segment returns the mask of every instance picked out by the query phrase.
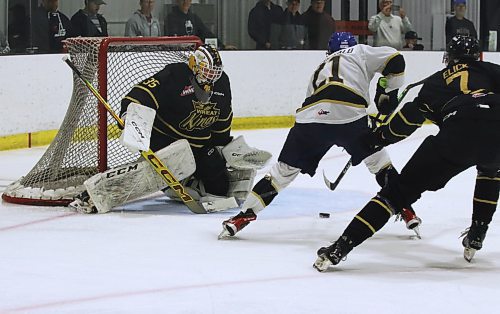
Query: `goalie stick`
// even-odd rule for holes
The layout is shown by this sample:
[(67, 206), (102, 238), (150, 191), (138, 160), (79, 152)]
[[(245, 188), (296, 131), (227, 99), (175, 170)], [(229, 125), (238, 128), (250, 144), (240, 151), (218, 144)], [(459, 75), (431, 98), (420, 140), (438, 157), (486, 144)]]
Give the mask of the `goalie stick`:
[[(323, 169), (323, 176), (325, 184), (331, 191), (335, 190), (338, 185), (342, 179), (345, 175), (352, 164), (352, 159), (351, 157), (340, 173), (335, 181), (331, 182), (327, 177)], [(424, 83), (425, 83), (426, 78), (417, 82), (407, 85), (405, 89), (401, 93), (398, 97), (398, 106), (407, 94), (411, 89)], [(374, 119), (375, 122), (379, 122), (382, 124), (389, 120), (390, 114), (385, 117), (381, 122), (380, 118), (379, 120), (380, 114), (379, 112)]]
[[(166, 166), (160, 160), (150, 148), (148, 151), (142, 151), (140, 152), (143, 157), (168, 185), (179, 197), (183, 202), (193, 213), (200, 214), (204, 214), (209, 212), (204, 207), (194, 200), (192, 196), (187, 192), (184, 186), (180, 183)], [(74, 63), (66, 56), (62, 58), (63, 60), (83, 82), (89, 90), (99, 101), (122, 128), (124, 125), (124, 121), (118, 116), (107, 102), (87, 79), (85, 79), (80, 71), (76, 67)]]

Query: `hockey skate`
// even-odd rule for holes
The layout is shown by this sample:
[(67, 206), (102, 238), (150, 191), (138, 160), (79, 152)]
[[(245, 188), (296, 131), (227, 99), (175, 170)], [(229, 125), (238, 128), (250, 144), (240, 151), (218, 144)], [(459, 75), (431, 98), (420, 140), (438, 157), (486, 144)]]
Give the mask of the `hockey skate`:
[(234, 236), (238, 232), (248, 225), (252, 221), (256, 220), (257, 216), (252, 209), (249, 209), (245, 212), (241, 212), (237, 215), (227, 220), (222, 223), (223, 227), (223, 231), (219, 235), (218, 239), (222, 239)]
[(414, 210), (411, 208), (403, 208), (401, 212), (396, 218), (396, 220), (402, 220), (405, 222), (407, 229), (412, 230), (413, 230), (418, 238), (421, 239), (420, 233), (419, 230), (419, 226), (421, 225), (422, 221), (416, 214)]
[(87, 214), (94, 214), (98, 213), (98, 211), (89, 195), (87, 191), (82, 192), (82, 193), (75, 197), (75, 200), (68, 205), (70, 207), (76, 210), (77, 212)]
[(461, 237), (464, 236), (462, 243), (464, 247), (464, 259), (470, 262), (473, 258), (477, 250), (479, 250), (482, 248), (482, 244), (485, 238), (488, 229), (488, 225), (482, 221), (474, 220), (469, 228), (462, 232)]
[(341, 236), (335, 243), (328, 247), (323, 247), (319, 249), (317, 253), (318, 257), (313, 265), (314, 268), (321, 272), (325, 271), (331, 266), (337, 265), (337, 264), (346, 259), (347, 254), (354, 248), (352, 241), (346, 236)]

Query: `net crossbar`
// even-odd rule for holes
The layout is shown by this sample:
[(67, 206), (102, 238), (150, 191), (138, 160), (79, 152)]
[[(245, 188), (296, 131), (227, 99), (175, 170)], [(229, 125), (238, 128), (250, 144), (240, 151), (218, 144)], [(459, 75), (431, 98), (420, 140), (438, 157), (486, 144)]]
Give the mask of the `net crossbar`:
[[(76, 75), (73, 75), (73, 91), (69, 106), (58, 133), (42, 157), (28, 174), (8, 186), (2, 195), (3, 199), (8, 202), (34, 205), (65, 206), (84, 190), (83, 181), (100, 172), (123, 165), (138, 159), (141, 154), (132, 154), (118, 142), (120, 132), (114, 120)], [(199, 37), (189, 36), (177, 37), (137, 38), (72, 38), (67, 40), (67, 48), (71, 59), (87, 80), (93, 84), (108, 102), (116, 113), (120, 112), (121, 101), (134, 85), (151, 76), (162, 69), (168, 64), (178, 62), (187, 62), (188, 54), (201, 44)]]

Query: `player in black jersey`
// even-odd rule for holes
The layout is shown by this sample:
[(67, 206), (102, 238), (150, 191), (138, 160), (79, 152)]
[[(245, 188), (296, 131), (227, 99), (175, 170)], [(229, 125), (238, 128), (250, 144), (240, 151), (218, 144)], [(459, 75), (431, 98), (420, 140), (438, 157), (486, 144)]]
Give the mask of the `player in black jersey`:
[(216, 195), (226, 195), (228, 191), (228, 175), (226, 169), (226, 162), (214, 147), (227, 145), (232, 139), (230, 132), (233, 115), (231, 103), (231, 92), (229, 78), (223, 70), (221, 57), (216, 49), (208, 45), (199, 47), (190, 57), (189, 62), (172, 63), (151, 77), (136, 85), (122, 100), (122, 114), (125, 113), (130, 103), (136, 103), (156, 110), (156, 115), (151, 136), (150, 149), (156, 151), (180, 139), (187, 139), (192, 149), (196, 162), (197, 167), (195, 177), (203, 181), (206, 192)]
[(489, 224), (496, 209), (499, 194), (500, 180), (500, 65), (478, 61), (480, 53), (478, 41), (471, 37), (455, 36), (448, 45), (446, 57), (447, 67), (427, 78), (419, 94), (412, 102), (406, 103), (400, 111), (385, 125), (376, 130), (369, 140), (375, 145), (385, 146), (399, 141), (407, 137), (428, 119), (439, 126), (440, 130), (437, 135), (427, 137), (402, 170), (397, 180), (392, 181), (377, 194), (356, 216), (347, 227), (342, 235), (332, 246), (319, 248), (314, 267), (320, 271), (326, 270), (329, 266), (338, 264), (352, 249), (363, 242), (384, 226), (391, 216), (400, 212), (402, 208), (409, 206), (418, 200), (423, 192), (440, 190), (452, 177), (475, 165), (478, 171), (474, 194), (472, 220), (471, 226), (463, 233), (464, 258), (469, 262), (477, 250), (481, 249)]
[[(248, 146), (241, 135), (235, 139), (230, 134), (233, 115), (231, 100), (231, 92), (229, 78), (223, 70), (222, 61), (218, 51), (212, 46), (202, 45), (180, 62), (169, 64), (162, 70), (134, 86), (121, 102), (121, 116), (126, 123), (119, 141), (132, 152), (152, 150), (169, 168), (185, 186), (191, 197), (202, 204), (207, 212), (218, 211), (239, 206), (236, 200), (243, 201), (250, 190), (257, 169), (263, 167), (266, 161), (272, 156), (268, 153)], [(135, 162), (120, 169), (110, 169), (111, 173), (98, 174), (85, 182), (86, 190), (70, 205), (80, 212), (89, 213), (104, 213), (129, 200), (162, 190), (171, 198), (180, 200), (175, 192), (169, 188), (163, 189), (164, 182), (157, 183), (158, 175), (144, 170), (144, 166)]]

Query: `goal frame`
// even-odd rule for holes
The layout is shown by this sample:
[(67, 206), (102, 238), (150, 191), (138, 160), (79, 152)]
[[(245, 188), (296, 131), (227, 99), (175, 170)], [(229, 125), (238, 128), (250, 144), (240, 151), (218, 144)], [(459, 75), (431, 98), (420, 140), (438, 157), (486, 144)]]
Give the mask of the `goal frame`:
[[(162, 45), (160, 44), (177, 45), (190, 44), (197, 47), (203, 44), (199, 37), (195, 36), (167, 36), (163, 37), (109, 37), (103, 38), (99, 45), (97, 54), (99, 62), (97, 72), (98, 91), (106, 101), (108, 97), (108, 54), (110, 51), (110, 47), (124, 45), (132, 46), (149, 45)], [(97, 109), (97, 171), (102, 173), (108, 169), (108, 111), (96, 101)], [(73, 196), (69, 198), (64, 196), (51, 198), (28, 195), (19, 196), (6, 194), (7, 188), (2, 195), (2, 199), (9, 203), (39, 206), (66, 206), (75, 198)], [(85, 40), (94, 40), (97, 38), (91, 38), (80, 37), (69, 39), (69, 42), (76, 41), (85, 42)], [(15, 189), (15, 184), (20, 184), (23, 177), (11, 184)], [(71, 109), (72, 103), (70, 102), (67, 108), (67, 112)], [(29, 190), (31, 187), (22, 185), (25, 188)], [(64, 127), (64, 120), (59, 128)]]

